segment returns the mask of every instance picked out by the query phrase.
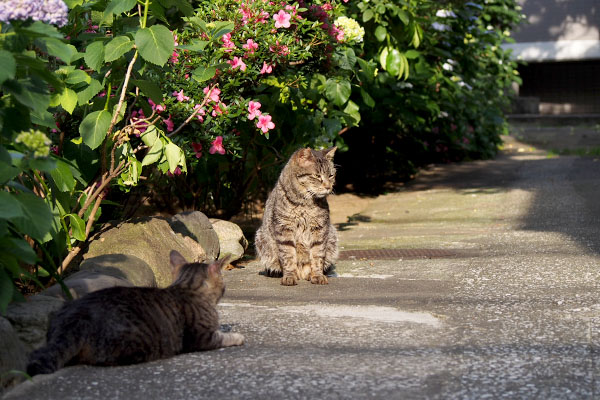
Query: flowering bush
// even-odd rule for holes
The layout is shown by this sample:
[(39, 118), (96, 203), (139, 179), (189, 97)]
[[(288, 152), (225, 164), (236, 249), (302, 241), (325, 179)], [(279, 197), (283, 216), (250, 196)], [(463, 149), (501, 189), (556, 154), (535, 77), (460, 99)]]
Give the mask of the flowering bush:
[[(293, 150), (305, 145), (327, 145), (338, 140), (338, 132), (346, 126), (357, 125), (360, 119), (357, 105), (350, 98), (352, 91), (360, 89), (355, 80), (358, 59), (352, 46), (362, 41), (362, 31), (356, 22), (345, 17), (335, 18), (341, 10), (328, 2), (306, 3), (266, 2), (258, 0), (200, 1), (195, 15), (186, 19), (186, 23), (175, 32), (176, 47), (169, 62), (172, 69), (156, 78), (163, 90), (165, 111), (176, 124), (185, 120), (193, 110), (197, 111), (193, 119), (176, 135), (167, 134), (187, 153), (188, 174), (176, 177), (177, 183), (162, 174), (153, 175), (155, 193), (166, 196), (162, 204), (176, 204), (184, 208), (199, 208), (211, 214), (231, 215), (239, 210), (243, 201), (271, 184), (276, 168), (265, 168), (282, 162)], [(216, 87), (210, 104), (196, 110), (198, 102), (205, 96), (208, 85)], [(201, 151), (213, 147), (218, 138), (218, 151)]]

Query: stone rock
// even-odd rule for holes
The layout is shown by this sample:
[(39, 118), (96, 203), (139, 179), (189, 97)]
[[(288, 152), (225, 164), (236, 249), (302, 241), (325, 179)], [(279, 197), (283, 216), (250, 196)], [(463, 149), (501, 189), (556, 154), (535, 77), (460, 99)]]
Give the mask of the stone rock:
[(169, 260), (169, 252), (174, 249), (183, 255), (190, 262), (199, 262), (207, 260), (206, 254), (201, 245), (190, 237), (173, 232), (168, 222), (161, 218), (141, 218), (126, 223), (122, 223), (115, 227), (104, 232), (97, 238), (90, 243), (88, 252), (84, 255), (84, 259), (110, 254), (123, 254), (137, 257), (145, 262), (153, 271), (158, 287), (167, 287), (172, 281), (172, 275)]
[(210, 219), (211, 223), (219, 238), (220, 250), (219, 258), (222, 258), (228, 254), (232, 256), (232, 261), (240, 259), (243, 255), (248, 246), (248, 242), (239, 226), (231, 222), (217, 219)]
[(24, 302), (16, 302), (9, 304), (6, 315), (16, 332), (18, 337), (24, 345), (27, 352), (40, 347), (44, 345), (46, 340), (46, 333), (50, 319), (55, 312), (61, 308), (64, 303), (63, 299), (38, 294), (29, 298)]
[(0, 317), (0, 349), (0, 395), (3, 388), (7, 388), (20, 382), (25, 379), (22, 375), (9, 372), (13, 370), (20, 371), (25, 371), (27, 360), (27, 353), (25, 347), (18, 337), (16, 332), (11, 324), (6, 318)]
[(156, 279), (154, 273), (148, 264), (143, 260), (138, 257), (126, 254), (106, 254), (86, 259), (79, 266), (80, 271), (93, 271), (118, 278), (125, 279), (135, 286), (153, 287), (157, 287)]
[[(99, 290), (116, 286), (133, 286), (133, 284), (125, 278), (112, 276), (101, 272), (89, 270), (83, 270), (73, 274), (64, 280), (65, 285), (68, 287), (73, 299), (76, 299), (82, 297), (86, 294)], [(56, 284), (40, 293), (41, 294), (47, 296), (66, 298), (64, 293), (60, 285)]]
[(170, 225), (174, 232), (190, 237), (199, 243), (204, 249), (206, 253), (207, 259), (216, 259), (219, 254), (219, 238), (210, 221), (202, 212), (195, 211), (183, 212), (175, 215), (168, 220)]

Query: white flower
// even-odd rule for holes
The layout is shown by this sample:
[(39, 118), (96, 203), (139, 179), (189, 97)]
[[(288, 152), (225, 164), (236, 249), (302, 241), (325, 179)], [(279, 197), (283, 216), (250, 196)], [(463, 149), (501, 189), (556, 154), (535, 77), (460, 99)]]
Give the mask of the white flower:
[(409, 82), (400, 82), (396, 85), (400, 88), (403, 89), (409, 89), (413, 88), (413, 85)]
[(40, 21), (60, 26), (64, 26), (68, 21), (68, 8), (63, 0), (0, 0), (0, 22), (8, 22), (11, 20), (26, 20), (30, 18), (35, 21)]
[(452, 65), (448, 63), (444, 63), (442, 66), (443, 69), (447, 71), (453, 71), (453, 67)]
[(461, 87), (465, 87), (469, 90), (472, 90), (472, 86), (471, 86), (463, 81), (460, 81), (456, 83)]
[(344, 35), (344, 42), (353, 42), (358, 43), (362, 42), (365, 33), (364, 28), (360, 26), (356, 20), (343, 16), (336, 19), (334, 25), (339, 29), (343, 31)]
[(444, 118), (448, 117), (449, 114), (448, 113), (444, 111), (440, 111), (439, 115), (438, 113), (438, 118)]
[(450, 26), (436, 22), (433, 22), (432, 24), (432, 28), (438, 31), (449, 31), (451, 30)]
[(439, 17), (445, 18), (449, 17), (456, 18), (456, 14), (452, 11), (450, 10), (439, 10), (436, 12), (436, 16)]

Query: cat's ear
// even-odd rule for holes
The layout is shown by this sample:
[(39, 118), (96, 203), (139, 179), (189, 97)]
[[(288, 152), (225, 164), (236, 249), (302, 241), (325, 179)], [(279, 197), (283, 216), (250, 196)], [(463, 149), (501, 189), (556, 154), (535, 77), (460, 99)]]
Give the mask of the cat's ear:
[(299, 150), (296, 154), (296, 160), (298, 164), (302, 167), (305, 167), (311, 165), (314, 161), (314, 154), (313, 156), (312, 151), (309, 147)]
[(218, 260), (216, 260), (210, 264), (209, 263), (208, 269), (209, 275), (220, 274), (221, 270), (224, 266), (228, 265), (230, 260), (232, 256), (228, 255), (223, 258)]
[(184, 265), (188, 263), (184, 257), (178, 252), (176, 250), (172, 250), (170, 253), (170, 263), (172, 267), (172, 270), (174, 274), (175, 275), (178, 270)]
[(328, 160), (332, 161), (336, 150), (337, 150), (337, 146), (334, 146), (328, 149), (324, 150), (323, 149), (323, 154)]

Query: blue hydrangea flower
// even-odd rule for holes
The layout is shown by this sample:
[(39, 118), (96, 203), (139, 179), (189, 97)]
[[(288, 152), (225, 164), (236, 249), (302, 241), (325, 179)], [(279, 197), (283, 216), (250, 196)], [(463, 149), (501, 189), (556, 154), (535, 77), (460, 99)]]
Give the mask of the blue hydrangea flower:
[(31, 19), (35, 21), (40, 21), (60, 26), (64, 26), (68, 20), (68, 8), (63, 0), (0, 0), (0, 22), (8, 22), (12, 20), (24, 20)]

